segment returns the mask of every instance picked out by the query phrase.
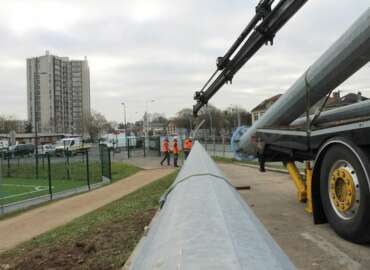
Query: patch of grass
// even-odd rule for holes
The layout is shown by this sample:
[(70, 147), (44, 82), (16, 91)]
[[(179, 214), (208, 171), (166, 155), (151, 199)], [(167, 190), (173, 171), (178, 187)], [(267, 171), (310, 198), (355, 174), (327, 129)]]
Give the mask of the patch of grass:
[[(12, 177), (4, 177), (0, 185), (0, 205), (36, 197), (49, 194), (47, 169), (40, 166), (39, 175), (39, 179), (34, 179), (34, 174), (30, 173), (33, 169), (33, 164), (23, 164), (21, 167), (14, 166), (11, 173)], [(70, 163), (70, 179), (68, 180), (66, 176), (66, 172), (64, 163), (53, 164), (51, 168), (51, 175), (52, 179), (51, 184), (53, 193), (88, 185), (87, 184), (87, 178), (86, 165), (81, 163)], [(112, 181), (120, 180), (136, 173), (142, 169), (140, 168), (129, 164), (114, 162), (112, 165)], [(97, 162), (92, 162), (90, 165), (90, 183), (93, 184), (101, 181), (101, 165)]]
[[(63, 162), (55, 163), (51, 164), (51, 175), (52, 179), (57, 180), (67, 180), (86, 181), (87, 176), (86, 163), (83, 161), (74, 161), (70, 162), (68, 166)], [(10, 177), (14, 178), (31, 179), (35, 179), (35, 165), (29, 163), (27, 164), (20, 164), (20, 167), (16, 164), (12, 164), (10, 168)], [(134, 166), (123, 163), (116, 162), (112, 162), (112, 176), (113, 180), (118, 180), (123, 178), (129, 174), (134, 170), (138, 171), (140, 169)], [(95, 182), (101, 180), (101, 162), (94, 161), (89, 163), (90, 180)], [(40, 163), (39, 168), (39, 179), (48, 179), (48, 171), (47, 166), (42, 166)], [(7, 168), (3, 166), (3, 171), (6, 176)], [(69, 173), (69, 179), (67, 178)]]
[(222, 157), (218, 156), (212, 156), (212, 157), (215, 162), (224, 163), (232, 163), (237, 162), (237, 160), (233, 158)]
[(114, 162), (112, 164), (112, 181), (120, 180), (136, 173), (142, 169), (133, 165), (128, 164), (124, 163)]
[(160, 197), (172, 183), (177, 175), (177, 171), (173, 173), (97, 210), (76, 219), (70, 223), (53, 230), (35, 238), (21, 245), (14, 249), (0, 255), (0, 260), (3, 265), (9, 265), (9, 269), (119, 269), (126, 261), (141, 237), (145, 226), (148, 225), (155, 212)]
[[(213, 156), (214, 161), (220, 163), (225, 163), (229, 164), (233, 163), (246, 164), (259, 166), (259, 164), (257, 160), (247, 161), (240, 161), (233, 158), (229, 158), (217, 156)], [(277, 162), (272, 163), (267, 162), (266, 164), (266, 168), (267, 167), (278, 169), (282, 169), (283, 170), (287, 168), (281, 163), (277, 163)]]

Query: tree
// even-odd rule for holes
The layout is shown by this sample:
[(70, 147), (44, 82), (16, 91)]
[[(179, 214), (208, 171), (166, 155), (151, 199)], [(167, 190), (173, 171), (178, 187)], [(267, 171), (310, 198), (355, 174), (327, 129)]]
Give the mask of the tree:
[(25, 133), (32, 133), (33, 131), (33, 127), (31, 122), (26, 122), (25, 127)]
[(251, 115), (248, 111), (243, 108), (239, 106), (229, 106), (224, 112), (225, 123), (224, 124), (225, 130), (229, 131), (230, 132), (237, 128), (239, 124), (239, 118), (240, 120), (240, 125), (250, 126), (252, 121), (251, 120)]
[(224, 128), (224, 115), (222, 111), (216, 107), (210, 104), (201, 109), (198, 114), (199, 119), (201, 122), (204, 118), (205, 122), (203, 128), (209, 129), (211, 135), (211, 128), (212, 130), (212, 134), (216, 134), (215, 135), (219, 134), (219, 131)]
[(154, 113), (151, 121), (151, 123), (155, 123), (167, 125), (168, 121), (168, 120), (165, 116), (161, 115), (154, 115)]
[(111, 125), (102, 114), (96, 111), (93, 111), (87, 121), (86, 126), (87, 131), (90, 136), (90, 138), (94, 140), (98, 139), (103, 132), (113, 132), (114, 129), (113, 129)]
[(180, 110), (172, 120), (178, 128), (183, 128), (192, 129), (193, 123), (193, 114), (192, 109), (188, 108), (183, 108), (185, 109)]
[[(238, 118), (240, 118), (240, 125), (251, 125), (251, 115), (248, 111), (243, 108), (239, 106), (234, 106), (230, 107), (223, 111), (219, 109), (213, 105), (209, 104), (200, 110), (196, 119), (193, 116), (193, 111), (189, 108), (185, 108), (179, 111), (174, 118), (170, 119), (175, 123), (176, 127), (181, 128), (193, 129), (197, 122), (198, 123), (205, 119), (202, 129), (209, 130), (209, 134), (219, 135), (227, 133), (231, 134), (236, 127), (238, 127)], [(211, 130), (211, 125), (212, 127), (212, 133)]]

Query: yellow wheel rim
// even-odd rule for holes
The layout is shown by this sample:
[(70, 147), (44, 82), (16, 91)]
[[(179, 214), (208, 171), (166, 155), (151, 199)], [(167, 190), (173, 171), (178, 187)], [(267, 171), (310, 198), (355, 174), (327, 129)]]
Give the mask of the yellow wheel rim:
[(356, 190), (354, 182), (351, 173), (343, 167), (333, 170), (330, 177), (329, 189), (329, 193), (332, 201), (336, 209), (340, 212), (344, 213), (351, 209), (356, 199)]

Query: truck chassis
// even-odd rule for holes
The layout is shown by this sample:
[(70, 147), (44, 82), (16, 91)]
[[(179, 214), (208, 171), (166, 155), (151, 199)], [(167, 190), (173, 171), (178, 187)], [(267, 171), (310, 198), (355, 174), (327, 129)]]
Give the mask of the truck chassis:
[[(255, 141), (257, 145), (260, 168), (263, 172), (265, 162), (280, 161), (285, 164), (297, 188), (299, 201), (307, 203), (306, 211), (313, 213), (314, 224), (328, 222), (339, 235), (348, 240), (358, 243), (366, 243), (370, 241), (370, 160), (370, 119), (363, 119), (359, 121), (334, 122), (323, 127), (315, 127), (310, 130), (303, 128), (280, 127), (263, 128), (257, 130)], [(306, 162), (306, 168), (302, 178), (294, 162)], [(314, 166), (311, 168), (310, 162), (313, 161)]]

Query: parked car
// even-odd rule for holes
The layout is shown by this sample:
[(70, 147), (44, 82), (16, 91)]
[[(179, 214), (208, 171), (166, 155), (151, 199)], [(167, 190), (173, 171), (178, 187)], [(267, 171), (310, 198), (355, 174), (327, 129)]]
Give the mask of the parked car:
[(38, 155), (41, 156), (46, 156), (48, 153), (50, 156), (54, 156), (56, 153), (56, 149), (55, 145), (51, 144), (43, 144), (45, 145), (40, 145), (38, 148)]
[(35, 148), (33, 144), (16, 144), (18, 145), (14, 145), (10, 146), (8, 151), (6, 153), (5, 151), (6, 156), (13, 158), (18, 157), (29, 156), (33, 154), (35, 150)]

